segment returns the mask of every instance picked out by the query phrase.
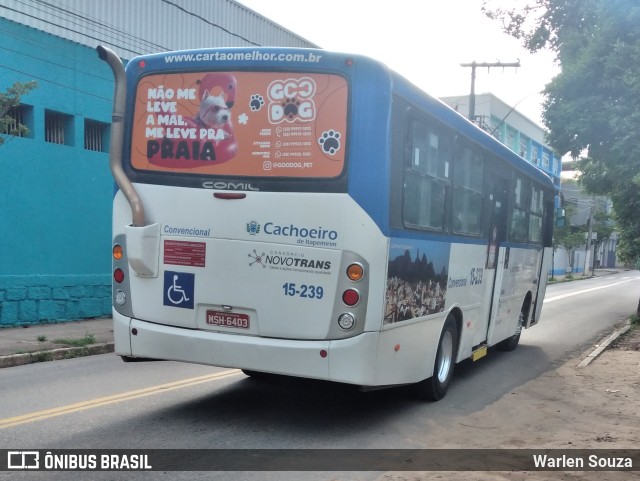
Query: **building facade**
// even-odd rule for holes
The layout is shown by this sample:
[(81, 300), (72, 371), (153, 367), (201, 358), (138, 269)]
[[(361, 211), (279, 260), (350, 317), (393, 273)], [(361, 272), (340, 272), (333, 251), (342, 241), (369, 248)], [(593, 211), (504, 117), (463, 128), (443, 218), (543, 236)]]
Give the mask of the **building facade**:
[(79, 0), (20, 1), (0, 0), (0, 93), (17, 82), (37, 81), (38, 87), (24, 96), (19, 107), (7, 113), (30, 131), (20, 138), (1, 133), (5, 142), (0, 147), (0, 234), (0, 327), (111, 315), (111, 209), (114, 187), (108, 164), (109, 135), (114, 85), (110, 68), (98, 58), (94, 47), (100, 44), (110, 47), (126, 61), (137, 54), (211, 46), (240, 46), (261, 45), (299, 47), (315, 47), (311, 43), (231, 0), (199, 1), (175, 0), (108, 1)]
[[(475, 106), (475, 123), (482, 128), (493, 135), (501, 142), (513, 151), (548, 174), (558, 189), (561, 184), (561, 159), (545, 142), (545, 130), (540, 126), (492, 94), (486, 93), (476, 95)], [(469, 108), (469, 94), (464, 96), (446, 97), (439, 99), (468, 118)]]

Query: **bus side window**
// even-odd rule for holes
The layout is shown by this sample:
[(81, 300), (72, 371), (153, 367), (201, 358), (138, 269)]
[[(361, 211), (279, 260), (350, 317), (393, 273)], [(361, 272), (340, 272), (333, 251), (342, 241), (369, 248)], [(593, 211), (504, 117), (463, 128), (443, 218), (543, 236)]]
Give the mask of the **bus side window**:
[(534, 243), (542, 243), (543, 237), (543, 219), (545, 202), (544, 204), (544, 192), (540, 189), (534, 186), (531, 190), (531, 204), (529, 222), (529, 240)]
[(529, 218), (530, 186), (528, 180), (516, 174), (513, 183), (512, 213), (510, 229), (510, 240), (518, 242), (527, 242), (528, 238)]
[(481, 154), (474, 149), (464, 146), (459, 151), (455, 163), (453, 177), (452, 222), (452, 229), (454, 233), (481, 235), (481, 215), (483, 203), (483, 179), (484, 163)]
[(445, 230), (445, 214), (449, 192), (451, 155), (451, 142), (449, 137), (442, 134), (435, 129), (423, 122), (415, 120), (411, 123), (405, 168), (404, 193), (404, 222), (407, 226), (439, 230)]

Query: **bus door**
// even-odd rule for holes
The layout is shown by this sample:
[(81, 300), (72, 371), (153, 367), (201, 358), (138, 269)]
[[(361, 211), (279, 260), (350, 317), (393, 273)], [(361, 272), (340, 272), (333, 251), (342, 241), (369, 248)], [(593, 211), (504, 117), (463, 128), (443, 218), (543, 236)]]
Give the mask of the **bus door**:
[(485, 289), (483, 298), (482, 321), (483, 325), (477, 328), (474, 346), (489, 340), (490, 334), (499, 314), (498, 306), (502, 291), (502, 287), (505, 265), (508, 261), (508, 249), (505, 245), (507, 230), (507, 212), (509, 179), (496, 170), (489, 169), (487, 173), (487, 181), (488, 185), (485, 211), (488, 215), (487, 244), (484, 276), (485, 280)]

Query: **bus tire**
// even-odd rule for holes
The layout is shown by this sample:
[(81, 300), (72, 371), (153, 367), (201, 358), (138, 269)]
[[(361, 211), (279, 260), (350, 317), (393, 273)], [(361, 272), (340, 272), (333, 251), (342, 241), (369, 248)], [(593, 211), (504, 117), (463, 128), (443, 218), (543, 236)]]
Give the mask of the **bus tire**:
[(446, 320), (440, 337), (432, 376), (415, 384), (416, 390), (419, 397), (430, 401), (440, 401), (446, 394), (453, 375), (457, 353), (458, 341), (458, 328), (454, 317), (449, 315)]
[(498, 348), (503, 351), (508, 352), (515, 350), (519, 344), (520, 336), (526, 322), (526, 318), (528, 317), (528, 305), (526, 302), (523, 305), (519, 315), (518, 324), (517, 330), (515, 334), (497, 344)]

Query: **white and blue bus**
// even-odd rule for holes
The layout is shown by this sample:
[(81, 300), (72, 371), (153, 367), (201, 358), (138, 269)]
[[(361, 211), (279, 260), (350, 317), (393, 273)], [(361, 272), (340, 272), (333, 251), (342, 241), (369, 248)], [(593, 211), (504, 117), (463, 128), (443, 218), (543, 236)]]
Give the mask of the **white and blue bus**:
[(263, 48), (207, 49), (147, 55), (132, 59), (125, 69), (113, 52), (99, 46), (98, 53), (112, 68), (116, 81), (111, 143), (111, 169), (118, 185), (113, 204), (113, 312), (116, 353), (125, 358), (163, 359), (241, 369), (250, 376), (268, 373), (349, 383), (366, 389), (411, 384), (426, 398), (436, 400), (445, 396), (456, 362), (481, 358), (492, 345), (514, 350), (523, 329), (539, 322), (550, 259), (555, 189), (549, 177), (448, 107), (373, 59), (319, 50)]

